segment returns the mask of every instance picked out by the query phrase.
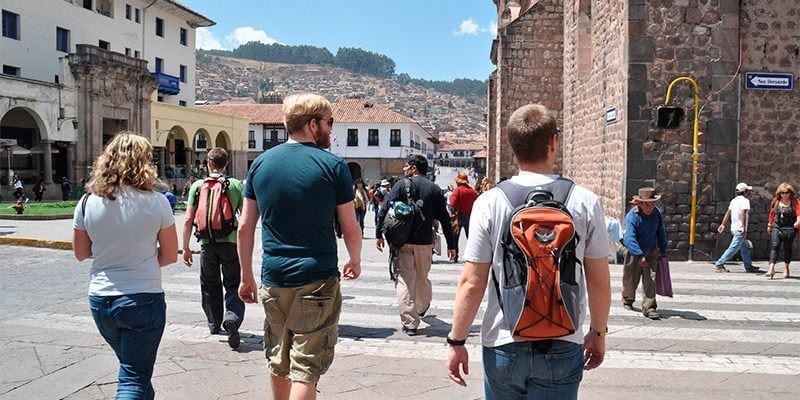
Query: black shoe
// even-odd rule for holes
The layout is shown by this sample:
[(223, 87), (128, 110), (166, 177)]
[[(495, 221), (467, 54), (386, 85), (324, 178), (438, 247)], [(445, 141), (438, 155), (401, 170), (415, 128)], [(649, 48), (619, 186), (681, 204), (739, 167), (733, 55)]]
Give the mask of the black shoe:
[(415, 328), (410, 328), (403, 326), (402, 329), (403, 332), (409, 336), (416, 336), (417, 334), (417, 329)]
[(745, 269), (745, 272), (750, 273), (759, 273), (764, 272), (758, 267), (753, 267), (749, 269)]
[(631, 311), (633, 310), (633, 306), (632, 304), (624, 303), (623, 306), (623, 308), (627, 310), (631, 310)]
[(419, 313), (419, 317), (421, 318), (425, 316), (430, 307), (430, 304), (426, 309)]
[(652, 320), (657, 320), (661, 319), (661, 316), (654, 310), (649, 310), (648, 312), (644, 313), (644, 316)]
[(223, 321), (223, 327), (228, 334), (228, 343), (231, 348), (234, 349), (238, 348), (240, 346), (241, 342), (240, 336), (238, 331), (238, 327), (235, 321)]
[(220, 327), (218, 326), (209, 326), (209, 328), (210, 334), (215, 335), (220, 333)]

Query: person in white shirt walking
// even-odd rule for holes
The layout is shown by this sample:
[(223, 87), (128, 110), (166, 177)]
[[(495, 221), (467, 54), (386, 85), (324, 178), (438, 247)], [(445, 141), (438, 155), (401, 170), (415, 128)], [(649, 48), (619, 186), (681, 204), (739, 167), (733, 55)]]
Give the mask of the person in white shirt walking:
[(730, 218), (731, 224), (730, 229), (733, 237), (731, 242), (727, 249), (715, 263), (716, 272), (731, 272), (725, 267), (725, 263), (731, 259), (737, 252), (741, 252), (741, 256), (744, 264), (745, 271), (754, 273), (761, 272), (760, 268), (752, 266), (752, 258), (750, 248), (746, 242), (747, 231), (749, 219), (750, 201), (747, 197), (754, 188), (741, 181), (736, 187), (736, 192), (737, 196), (732, 200), (722, 222), (718, 228), (718, 233), (723, 233), (727, 222)]

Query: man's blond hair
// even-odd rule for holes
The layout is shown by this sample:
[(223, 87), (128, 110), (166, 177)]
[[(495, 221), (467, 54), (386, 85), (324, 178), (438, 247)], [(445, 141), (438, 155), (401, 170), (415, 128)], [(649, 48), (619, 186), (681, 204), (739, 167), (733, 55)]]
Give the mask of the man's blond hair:
[(558, 132), (555, 118), (549, 115), (547, 108), (540, 104), (529, 104), (519, 108), (510, 115), (506, 130), (507, 138), (514, 154), (519, 162), (537, 162), (547, 159), (549, 141)]
[(289, 133), (292, 134), (300, 132), (303, 126), (313, 119), (322, 119), (324, 115), (332, 110), (330, 102), (323, 97), (315, 94), (305, 93), (286, 97), (283, 102), (284, 123)]

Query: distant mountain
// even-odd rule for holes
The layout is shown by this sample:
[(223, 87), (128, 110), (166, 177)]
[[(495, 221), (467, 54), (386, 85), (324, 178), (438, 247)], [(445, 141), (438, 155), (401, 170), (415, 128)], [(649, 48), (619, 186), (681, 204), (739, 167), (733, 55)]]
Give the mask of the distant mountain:
[(356, 48), (340, 48), (334, 56), (327, 48), (305, 45), (295, 46), (279, 44), (272, 44), (268, 45), (260, 42), (249, 42), (231, 50), (198, 50), (198, 57), (205, 55), (213, 55), (277, 63), (294, 64), (313, 64), (339, 67), (351, 72), (385, 78), (395, 78), (402, 86), (412, 83), (439, 91), (444, 93), (467, 97), (485, 97), (487, 90), (487, 82), (479, 80), (462, 78), (451, 81), (430, 81), (423, 79), (415, 79), (404, 73), (395, 76), (395, 62), (388, 56)]
[[(259, 102), (280, 102), (285, 95), (300, 92), (318, 93), (333, 102), (346, 98), (364, 98), (413, 118), (430, 131), (440, 133), (442, 137), (452, 140), (485, 142), (487, 124), (484, 118), (486, 111), (485, 87), (478, 96), (479, 86), (470, 80), (455, 80), (451, 88), (436, 81), (413, 79), (404, 74), (397, 76), (380, 76), (376, 74), (359, 73), (327, 63), (298, 63), (313, 53), (320, 59), (325, 58), (322, 52), (284, 53), (284, 60), (293, 63), (279, 63), (218, 56), (206, 51), (197, 51), (197, 99), (215, 102), (234, 97), (249, 97)], [(448, 91), (476, 94), (462, 95), (446, 93)]]

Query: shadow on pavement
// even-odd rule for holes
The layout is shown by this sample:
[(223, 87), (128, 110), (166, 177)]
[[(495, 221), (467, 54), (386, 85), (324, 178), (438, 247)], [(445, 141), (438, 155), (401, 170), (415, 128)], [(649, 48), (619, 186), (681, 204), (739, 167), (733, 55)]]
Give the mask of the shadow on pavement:
[(697, 313), (692, 311), (676, 310), (663, 309), (659, 308), (658, 311), (662, 319), (666, 319), (674, 317), (690, 320), (701, 321), (707, 320), (707, 318)]

